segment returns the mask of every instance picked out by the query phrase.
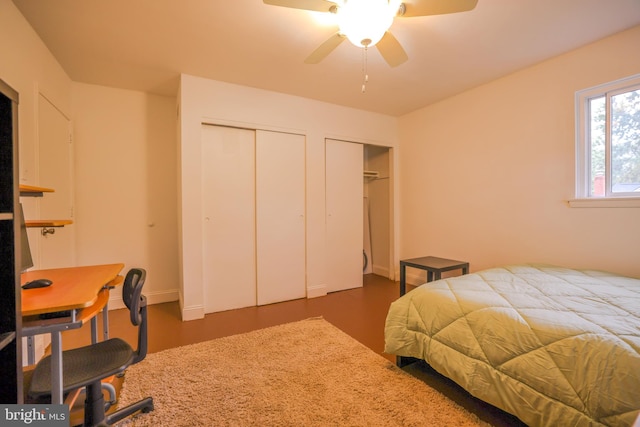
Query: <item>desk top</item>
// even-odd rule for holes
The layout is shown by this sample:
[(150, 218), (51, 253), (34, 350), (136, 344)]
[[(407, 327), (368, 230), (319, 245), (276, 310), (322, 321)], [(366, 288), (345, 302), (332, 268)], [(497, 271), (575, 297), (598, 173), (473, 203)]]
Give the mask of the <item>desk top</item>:
[(124, 268), (124, 264), (112, 264), (28, 271), (21, 275), (21, 285), (32, 280), (44, 278), (52, 280), (52, 285), (42, 288), (23, 290), (21, 294), (22, 304), (22, 316), (29, 316), (53, 312), (85, 308), (94, 304), (98, 297), (99, 291), (107, 284), (117, 278), (120, 271)]

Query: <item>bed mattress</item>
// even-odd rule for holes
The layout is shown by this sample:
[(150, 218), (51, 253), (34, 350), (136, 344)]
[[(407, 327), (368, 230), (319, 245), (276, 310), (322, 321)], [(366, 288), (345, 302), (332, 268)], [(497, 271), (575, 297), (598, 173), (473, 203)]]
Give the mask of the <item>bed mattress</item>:
[(575, 270), (551, 266), (521, 265), (486, 270), (477, 273), (427, 283), (411, 291), (391, 304), (385, 327), (385, 353), (423, 359), (439, 372), (455, 381), (473, 395), (518, 417), (530, 426), (586, 426), (591, 425), (632, 426), (640, 410), (640, 280), (597, 271)]

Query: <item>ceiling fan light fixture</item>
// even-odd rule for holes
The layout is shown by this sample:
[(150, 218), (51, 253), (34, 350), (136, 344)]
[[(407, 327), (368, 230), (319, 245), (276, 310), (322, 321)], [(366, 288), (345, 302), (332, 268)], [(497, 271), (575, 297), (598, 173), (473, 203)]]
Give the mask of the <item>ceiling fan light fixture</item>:
[(393, 7), (388, 0), (346, 0), (344, 4), (338, 8), (337, 16), (340, 33), (346, 36), (350, 42), (359, 47), (370, 47), (375, 45), (384, 35), (391, 25), (398, 9)]

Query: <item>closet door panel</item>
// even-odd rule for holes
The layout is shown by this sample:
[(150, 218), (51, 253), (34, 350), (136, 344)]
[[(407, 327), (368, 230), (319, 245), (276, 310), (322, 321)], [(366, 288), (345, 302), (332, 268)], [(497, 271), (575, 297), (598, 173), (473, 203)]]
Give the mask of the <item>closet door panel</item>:
[(203, 228), (203, 274), (205, 305), (205, 312), (208, 313), (256, 305), (256, 299), (255, 168), (255, 131), (217, 126), (202, 125), (202, 180)]
[(326, 169), (326, 217), (327, 289), (330, 292), (342, 290), (363, 286), (363, 278), (363, 148), (361, 144), (335, 140), (327, 139), (325, 147)]
[(301, 135), (264, 131), (256, 131), (256, 173), (257, 291), (257, 303), (260, 305), (306, 297), (305, 268), (305, 138)]

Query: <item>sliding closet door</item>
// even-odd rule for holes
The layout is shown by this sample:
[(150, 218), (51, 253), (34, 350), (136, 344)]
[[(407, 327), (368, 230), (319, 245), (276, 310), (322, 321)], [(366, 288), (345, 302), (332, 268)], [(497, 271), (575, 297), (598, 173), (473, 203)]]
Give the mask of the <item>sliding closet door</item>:
[(256, 300), (255, 167), (255, 131), (208, 125), (202, 125), (202, 144), (203, 270), (205, 309), (207, 313), (256, 305)]
[(327, 290), (331, 292), (363, 286), (363, 161), (363, 148), (361, 144), (335, 140), (327, 139), (325, 151), (326, 163), (326, 191), (327, 281)]
[(261, 305), (306, 297), (305, 270), (305, 138), (301, 135), (264, 131), (256, 131), (256, 175), (257, 289), (257, 304)]

